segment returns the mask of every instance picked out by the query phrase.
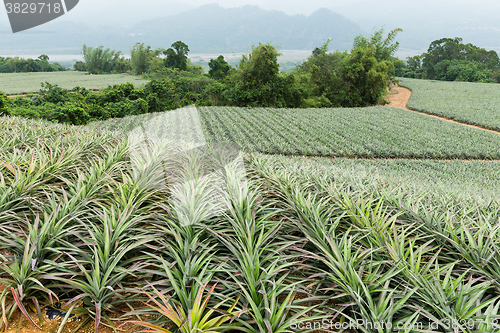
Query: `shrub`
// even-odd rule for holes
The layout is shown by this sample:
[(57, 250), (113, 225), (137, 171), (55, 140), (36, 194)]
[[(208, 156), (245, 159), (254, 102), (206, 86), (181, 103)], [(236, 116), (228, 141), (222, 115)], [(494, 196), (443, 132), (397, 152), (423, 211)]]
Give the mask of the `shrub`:
[(0, 91), (0, 116), (7, 115), (11, 114), (10, 113), (10, 109), (9, 107), (10, 103), (9, 99), (4, 92)]

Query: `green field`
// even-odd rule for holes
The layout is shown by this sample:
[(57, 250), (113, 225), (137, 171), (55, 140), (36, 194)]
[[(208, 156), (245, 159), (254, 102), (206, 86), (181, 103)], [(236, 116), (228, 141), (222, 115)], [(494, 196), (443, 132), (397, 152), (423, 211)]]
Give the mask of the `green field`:
[(326, 178), (338, 183), (346, 183), (353, 184), (359, 188), (367, 188), (378, 189), (385, 188), (391, 191), (397, 188), (401, 189), (405, 192), (424, 193), (435, 196), (453, 196), (465, 198), (472, 198), (479, 201), (488, 200), (500, 197), (500, 161), (422, 160), (388, 159), (359, 159), (310, 157), (269, 155), (257, 155), (261, 159), (274, 163), (277, 168), (295, 172), (305, 178), (309, 177)]
[[(430, 327), (438, 321), (436, 332), (497, 332), (500, 303), (500, 135), (410, 111), (386, 107), (334, 109), (292, 109), (217, 107), (190, 108), (111, 119), (78, 126), (9, 116), (0, 118), (0, 286), (0, 332), (8, 320), (13, 328), (23, 314), (48, 333), (56, 331), (62, 321), (41, 324), (36, 308), (51, 308), (50, 298), (71, 294), (73, 302), (61, 308), (84, 319), (66, 324), (65, 330), (104, 331), (104, 325), (124, 328), (125, 333), (154, 325), (171, 328), (199, 325), (210, 310), (219, 307), (209, 318), (227, 316), (228, 332), (295, 332), (299, 322), (303, 333), (314, 332), (325, 316), (336, 315), (328, 331), (337, 332), (336, 322), (358, 322)], [(217, 142), (234, 142), (244, 150), (237, 158)], [(202, 329), (217, 332), (217, 321), (211, 320)], [(165, 295), (163, 302), (143, 305), (148, 298), (160, 299)], [(175, 142), (196, 143), (183, 150)], [(393, 330), (365, 329), (366, 333), (388, 332)], [(164, 306), (178, 308), (176, 316)]]
[(215, 108), (198, 108), (208, 136), (216, 141), (231, 140), (247, 150), (267, 153), (351, 157), (381, 157), (434, 158), (500, 158), (500, 135), (451, 123), (398, 109), (383, 107), (343, 109), (274, 109), (258, 108), (254, 109), (221, 107)]
[[(26, 316), (43, 327), (42, 332), (53, 332), (61, 322), (41, 324), (34, 309), (51, 306), (47, 293), (55, 297), (70, 293), (75, 302), (61, 309), (82, 317), (83, 321), (68, 322), (67, 330), (83, 324), (83, 331), (104, 331), (102, 324), (118, 326), (125, 320), (146, 320), (156, 325), (179, 326), (188, 319), (199, 323), (208, 310), (219, 307), (216, 317), (232, 311), (228, 329), (248, 333), (274, 331), (294, 332), (296, 324), (334, 313), (338, 321), (360, 321), (410, 325), (417, 322), (428, 328), (437, 317), (451, 321), (462, 332), (494, 332), (500, 304), (500, 229), (499, 177), (500, 162), (366, 160), (294, 157), (253, 153), (244, 155), (244, 171), (229, 163), (222, 168), (206, 168), (202, 150), (195, 149), (132, 166), (126, 132), (107, 130), (130, 128), (149, 118), (142, 116), (79, 127), (13, 117), (0, 117), (0, 273), (2, 314), (0, 328), (7, 319), (12, 326), (19, 322), (20, 303)], [(421, 131), (427, 128), (416, 118), (406, 118), (392, 109), (372, 108), (360, 110), (316, 110), (318, 117), (303, 110), (285, 110), (267, 120), (269, 126), (297, 119), (293, 128), (277, 127), (285, 136), (307, 126), (324, 134), (339, 133), (328, 119), (353, 120), (353, 130), (368, 140), (377, 127), (389, 131), (382, 121), (376, 122), (371, 131), (361, 132), (375, 116), (387, 116), (387, 124), (398, 118), (417, 123)], [(258, 110), (203, 108), (201, 114), (215, 127), (213, 117), (219, 117), (222, 125), (229, 126), (231, 117), (240, 117), (239, 125), (255, 127), (245, 135), (256, 135), (257, 129), (266, 129), (263, 122), (257, 122)], [(442, 133), (431, 118), (426, 133), (433, 133), (435, 140), (446, 135), (470, 145), (467, 134), (455, 128)], [(177, 319), (152, 301), (149, 308), (137, 301), (168, 294), (164, 302), (181, 309)], [(388, 133), (399, 140), (416, 134), (401, 128)], [(174, 180), (164, 179), (166, 167), (177, 167)], [(126, 332), (141, 330), (130, 322)], [(158, 153), (152, 142), (146, 142), (151, 149), (150, 153)], [(213, 321), (203, 328), (216, 331)], [(227, 132), (243, 142), (233, 129)], [(225, 131), (212, 129), (213, 136)], [(201, 303), (206, 294), (213, 297)]]
[(69, 71), (64, 72), (36, 73), (0, 73), (0, 90), (7, 94), (19, 94), (34, 93), (40, 90), (42, 83), (48, 82), (53, 85), (56, 84), (65, 89), (71, 89), (78, 86), (96, 90), (105, 88), (111, 85), (120, 84), (129, 82), (133, 83), (137, 88), (149, 82), (136, 76), (121, 74), (89, 75), (83, 72)]
[[(198, 112), (208, 140), (217, 142), (228, 141), (235, 142), (244, 150), (272, 154), (347, 157), (384, 158), (477, 159), (500, 159), (500, 135), (494, 133), (472, 128), (400, 109), (384, 107), (338, 109), (286, 109), (219, 107), (199, 107)], [(112, 119), (108, 121), (91, 125), (111, 129), (132, 130), (138, 123), (158, 116), (153, 113), (141, 116), (122, 119)]]
[(409, 108), (428, 113), (441, 116), (474, 125), (478, 125), (489, 129), (500, 130), (500, 85), (487, 83), (450, 82), (400, 78), (401, 82), (401, 86), (411, 89), (413, 93), (408, 105)]

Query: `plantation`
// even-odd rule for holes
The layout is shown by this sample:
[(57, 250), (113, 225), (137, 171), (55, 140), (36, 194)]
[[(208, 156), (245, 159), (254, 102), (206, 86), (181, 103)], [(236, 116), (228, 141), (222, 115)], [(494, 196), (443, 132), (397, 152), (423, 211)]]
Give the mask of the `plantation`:
[(21, 94), (34, 93), (39, 91), (42, 83), (49, 82), (54, 85), (58, 85), (62, 88), (67, 89), (72, 89), (77, 86), (95, 90), (106, 88), (111, 85), (121, 84), (129, 82), (134, 84), (134, 86), (138, 87), (142, 86), (148, 82), (137, 76), (126, 75), (122, 74), (96, 75), (89, 75), (83, 72), (65, 71), (63, 72), (25, 73), (4, 73), (0, 74), (0, 90), (7, 94)]
[[(423, 158), (436, 159), (451, 158), (474, 159), (500, 159), (500, 135), (452, 123), (399, 109), (385, 107), (334, 109), (291, 109), (212, 107), (198, 107), (198, 113), (208, 141), (219, 142), (229, 141), (234, 142), (244, 150), (272, 154), (342, 157), (395, 158)], [(113, 130), (131, 130), (144, 121), (156, 118), (158, 114), (145, 114), (138, 117), (130, 117), (91, 124), (88, 126)]]
[[(327, 317), (332, 328), (358, 321), (414, 327), (434, 328), (440, 332), (492, 332), (500, 329), (499, 212), (498, 194), (499, 162), (459, 161), (360, 160), (273, 156), (252, 153), (243, 155), (244, 169), (222, 149), (206, 158), (206, 150), (202, 146), (182, 152), (154, 140), (143, 145), (130, 140), (133, 129), (144, 128), (155, 115), (150, 114), (95, 123), (82, 127), (11, 117), (0, 118), (0, 253), (2, 328), (29, 321), (45, 329), (54, 325), (47, 320), (45, 307), (56, 308), (58, 298), (62, 304), (62, 316), (54, 329), (105, 332), (107, 327), (119, 326), (129, 333), (145, 327), (155, 332), (194, 332), (200, 329), (215, 332), (310, 332)], [(358, 109), (320, 109), (316, 119), (305, 110), (265, 110), (278, 120), (266, 124), (285, 123), (302, 114), (293, 127), (274, 129), (297, 140), (292, 134), (303, 126), (318, 124), (311, 133), (336, 131), (328, 119), (355, 119), (351, 134), (365, 129), (364, 135), (387, 131), (382, 122), (368, 128), (369, 116), (384, 116), (387, 123), (413, 114), (392, 109), (366, 108), (365, 123)], [(227, 139), (223, 133), (242, 141), (266, 128), (257, 109), (200, 108), (200, 121), (212, 140)], [(494, 134), (449, 125), (431, 119), (425, 133), (458, 133), (460, 139), (481, 137), (464, 145), (461, 152), (483, 149), (495, 143)], [(351, 326), (353, 332), (390, 332), (368, 326)], [(228, 125), (238, 116), (245, 135)], [(420, 124), (426, 119), (416, 115), (405, 121)], [(196, 131), (196, 118), (183, 119)], [(215, 127), (215, 116), (230, 132)], [(164, 179), (166, 170), (172, 170), (172, 178)], [(279, 141), (276, 147), (290, 147)]]
[(500, 131), (500, 85), (496, 84), (480, 83), (452, 82), (434, 81), (402, 78), (400, 85), (414, 91), (407, 107), (420, 111), (460, 121), (466, 123)]
[(327, 175), (337, 182), (358, 183), (367, 188), (400, 188), (407, 192), (415, 191), (425, 193), (431, 196), (453, 196), (458, 198), (473, 199), (477, 201), (486, 201), (500, 197), (500, 189), (498, 185), (500, 181), (500, 161), (491, 161), (429, 160), (379, 159), (313, 158), (305, 157), (269, 156), (261, 157), (282, 164), (283, 168), (297, 172), (305, 177), (311, 174), (318, 174)]
[(469, 128), (398, 109), (379, 107), (372, 108), (324, 109), (277, 109), (261, 108), (257, 109), (233, 108), (199, 108), (208, 135), (215, 141), (231, 141), (237, 143), (243, 149), (273, 154), (334, 156), (341, 157), (380, 157), (391, 158), (396, 157), (421, 158), (500, 158), (500, 135)]

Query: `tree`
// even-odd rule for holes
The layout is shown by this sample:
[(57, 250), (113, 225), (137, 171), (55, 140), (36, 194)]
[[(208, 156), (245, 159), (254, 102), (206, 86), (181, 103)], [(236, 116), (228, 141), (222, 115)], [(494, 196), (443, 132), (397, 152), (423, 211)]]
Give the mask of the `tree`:
[(377, 61), (391, 61), (399, 47), (399, 42), (393, 43), (398, 33), (403, 31), (402, 29), (398, 28), (389, 32), (388, 36), (384, 38), (384, 29), (381, 29), (372, 34), (371, 38), (367, 38), (361, 35), (356, 37), (353, 45), (353, 49), (360, 47), (364, 48), (368, 48), (373, 47), (374, 49), (373, 55)]
[(54, 71), (54, 67), (49, 63), (49, 56), (43, 54), (41, 55), (40, 55), (36, 61), (38, 64), (39, 68), (41, 72), (50, 72)]
[(77, 71), (87, 71), (86, 65), (85, 63), (81, 61), (77, 61), (74, 65), (74, 69)]
[(231, 98), (237, 105), (270, 106), (277, 106), (281, 95), (282, 87), (281, 81), (279, 75), (280, 66), (277, 60), (281, 54), (277, 51), (275, 47), (269, 44), (260, 44), (257, 46), (253, 46), (252, 51), (248, 56), (244, 55), (231, 81)]
[[(483, 48), (480, 48), (471, 44), (464, 44), (462, 38), (444, 38), (433, 41), (429, 47), (427, 53), (423, 54), (423, 67), (429, 79), (450, 80), (466, 80), (464, 81), (476, 80), (485, 82), (484, 76), (492, 75), (493, 72), (500, 67), (500, 60), (496, 51), (488, 51)], [(472, 68), (483, 73), (479, 75), (472, 75)]]
[(328, 51), (328, 47), (329, 45), (332, 41), (332, 39), (327, 39), (325, 43), (320, 47), (316, 47), (312, 52), (312, 56), (315, 57), (317, 57), (321, 55), (326, 55)]
[(187, 70), (188, 64), (188, 52), (190, 51), (187, 45), (181, 41), (176, 41), (178, 42), (173, 43), (170, 48), (163, 52), (166, 56), (165, 61), (165, 67), (173, 68), (177, 68), (181, 70)]
[(127, 60), (122, 57), (122, 53), (119, 51), (113, 51), (108, 48), (106, 50), (102, 45), (96, 48), (90, 47), (83, 45), (82, 52), (86, 64), (87, 72), (94, 74), (108, 73), (119, 72), (124, 72), (128, 70), (129, 64)]
[(321, 47), (316, 47), (309, 58), (303, 63), (295, 69), (295, 71), (304, 85), (305, 96), (304, 107), (323, 107), (340, 106), (344, 98), (344, 84), (342, 80), (342, 60), (347, 54), (343, 52), (339, 52), (327, 53), (329, 44), (331, 40), (327, 40)]
[(208, 64), (210, 69), (209, 72), (210, 77), (214, 79), (220, 80), (224, 79), (232, 67), (227, 63), (222, 55), (221, 55), (216, 59), (211, 59)]
[(0, 116), (10, 115), (9, 107), (10, 103), (9, 99), (4, 92), (0, 91)]
[(345, 89), (345, 98), (342, 103), (342, 107), (354, 107), (375, 105), (382, 101), (383, 97), (387, 91), (389, 75), (389, 61), (377, 61), (376, 54), (376, 49), (372, 47), (364, 47), (358, 46), (348, 55), (343, 60), (343, 78)]
[(144, 43), (136, 43), (131, 50), (131, 69), (134, 74), (139, 75), (144, 73), (148, 71), (148, 69), (152, 62), (154, 58), (155, 58), (161, 53), (165, 51), (161, 49), (152, 50), (150, 46), (144, 46)]

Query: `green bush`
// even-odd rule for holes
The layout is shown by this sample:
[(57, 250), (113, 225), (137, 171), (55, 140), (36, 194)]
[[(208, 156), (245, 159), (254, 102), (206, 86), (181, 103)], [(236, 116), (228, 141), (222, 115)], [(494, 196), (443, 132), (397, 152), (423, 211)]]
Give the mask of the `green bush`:
[(3, 115), (9, 115), (10, 113), (10, 104), (11, 104), (8, 97), (7, 96), (4, 92), (0, 91), (0, 116)]

